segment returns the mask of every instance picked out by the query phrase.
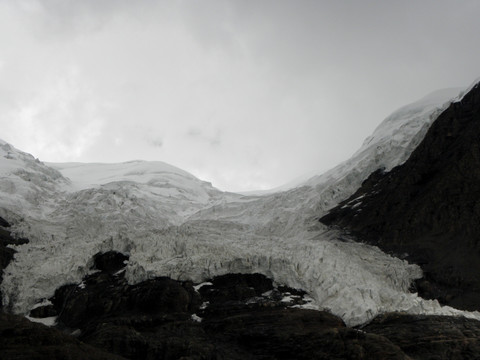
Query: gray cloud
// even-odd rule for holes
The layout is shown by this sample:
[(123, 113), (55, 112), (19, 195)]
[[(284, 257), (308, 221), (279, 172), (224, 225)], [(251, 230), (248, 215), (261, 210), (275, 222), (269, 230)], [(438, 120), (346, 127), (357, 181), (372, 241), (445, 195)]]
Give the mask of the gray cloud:
[(197, 140), (208, 143), (212, 146), (219, 146), (222, 142), (222, 131), (219, 129), (214, 130), (213, 132), (207, 133), (198, 128), (189, 128), (186, 133), (188, 137), (194, 140)]
[(196, 128), (189, 128), (186, 133), (189, 137), (196, 138), (202, 136), (202, 131), (200, 129)]
[(480, 53), (476, 46), (479, 27), (480, 2), (474, 1), (427, 0), (419, 2), (378, 1), (266, 0), (217, 1), (91, 0), (0, 0), (0, 125), (4, 139), (46, 161), (123, 161), (140, 158), (165, 161), (205, 178), (221, 188), (232, 190), (277, 186), (313, 169), (325, 170), (348, 157), (386, 116), (397, 108), (439, 88), (467, 85), (477, 78)]
[(163, 146), (163, 142), (161, 138), (157, 138), (153, 140), (151, 140), (151, 144), (155, 147), (160, 148)]

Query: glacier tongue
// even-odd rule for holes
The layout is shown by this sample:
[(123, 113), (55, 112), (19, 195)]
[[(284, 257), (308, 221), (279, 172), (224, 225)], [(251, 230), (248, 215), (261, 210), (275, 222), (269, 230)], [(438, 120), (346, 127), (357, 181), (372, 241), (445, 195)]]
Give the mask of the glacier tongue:
[(156, 276), (168, 276), (176, 279), (202, 282), (214, 276), (234, 272), (263, 274), (282, 284), (307, 290), (318, 309), (327, 309), (350, 325), (364, 324), (380, 313), (394, 311), (479, 317), (478, 313), (466, 313), (428, 301), (408, 292), (411, 281), (422, 276), (420, 267), (382, 253), (378, 248), (342, 239), (340, 234), (319, 224), (317, 219), (331, 207), (351, 195), (371, 172), (381, 167), (389, 169), (403, 162), (420, 141), (429, 125), (448, 103), (444, 95), (441, 100), (428, 99), (397, 111), (384, 122), (352, 158), (323, 175), (318, 176), (291, 190), (262, 196), (250, 196), (221, 192), (184, 171), (163, 163), (137, 161), (120, 164), (44, 164), (0, 141), (0, 199), (3, 205), (0, 215), (12, 220), (14, 232), (30, 239), (30, 243), (18, 247), (14, 262), (8, 266), (1, 286), (5, 302), (15, 313), (25, 313), (39, 300), (52, 296), (56, 288), (65, 283), (78, 283), (90, 270), (93, 255), (101, 251), (115, 250), (131, 254), (125, 275), (131, 284)]

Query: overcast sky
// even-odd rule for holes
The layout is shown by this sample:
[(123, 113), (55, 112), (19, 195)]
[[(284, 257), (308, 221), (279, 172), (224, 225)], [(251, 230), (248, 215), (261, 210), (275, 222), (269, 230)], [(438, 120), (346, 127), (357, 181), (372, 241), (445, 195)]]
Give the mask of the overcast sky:
[(446, 0), (403, 1), (393, 0), (315, 0), (160, 1), (143, 0), (0, 0), (0, 138), (44, 161), (121, 162), (136, 159), (164, 161), (188, 171), (223, 190), (238, 191), (276, 187), (313, 170), (323, 171), (348, 158), (384, 118), (399, 107), (416, 100), (437, 89), (469, 85), (480, 76), (480, 1)]

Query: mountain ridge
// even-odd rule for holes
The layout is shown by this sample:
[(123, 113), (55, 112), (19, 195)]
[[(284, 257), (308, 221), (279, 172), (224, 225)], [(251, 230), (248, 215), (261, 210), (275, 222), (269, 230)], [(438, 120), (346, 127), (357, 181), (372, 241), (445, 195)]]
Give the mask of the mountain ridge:
[(478, 279), (480, 258), (478, 249), (480, 241), (478, 197), (480, 193), (479, 181), (480, 153), (480, 84), (476, 83), (461, 100), (453, 103), (438, 117), (421, 143), (406, 162), (388, 172), (379, 171), (371, 175), (354, 195), (340, 204), (320, 220), (327, 224), (340, 226), (362, 240), (399, 255), (404, 254), (405, 258), (421, 265), (425, 273), (425, 279), (417, 283), (418, 290), (423, 296), (439, 299), (442, 303), (469, 310), (479, 310), (480, 286)]

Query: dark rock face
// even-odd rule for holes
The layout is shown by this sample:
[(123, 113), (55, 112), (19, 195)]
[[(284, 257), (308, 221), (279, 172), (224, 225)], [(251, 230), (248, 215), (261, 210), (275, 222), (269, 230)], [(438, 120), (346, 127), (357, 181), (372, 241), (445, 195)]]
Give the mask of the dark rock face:
[(128, 261), (129, 257), (128, 256), (115, 251), (108, 251), (110, 252), (101, 253), (94, 255), (94, 265), (96, 269), (107, 272), (112, 274), (117, 272), (125, 267), (125, 261)]
[(127, 358), (132, 359), (215, 359), (215, 350), (201, 326), (191, 320), (190, 314), (161, 314), (146, 316), (121, 316), (121, 314), (104, 319), (100, 322), (91, 323), (89, 327), (83, 329), (80, 339), (89, 344), (116, 354), (121, 354)]
[(30, 317), (35, 318), (40, 318), (53, 317), (58, 315), (57, 311), (53, 305), (47, 305), (45, 306), (41, 306), (31, 310), (29, 314)]
[(207, 333), (212, 334), (220, 359), (409, 359), (396, 345), (390, 342), (387, 338), (366, 333), (346, 327), (340, 319), (328, 313), (310, 310), (273, 308), (265, 309), (258, 308), (251, 311), (246, 311), (218, 316), (213, 315), (205, 320), (204, 327)]
[[(8, 265), (13, 258), (15, 251), (12, 249), (6, 246), (14, 243), (14, 239), (13, 239), (8, 231), (4, 229), (0, 228), (0, 284), (3, 279), (3, 271)], [(0, 308), (2, 307), (2, 303), (1, 292), (0, 295)]]
[(58, 320), (64, 325), (72, 329), (86, 327), (91, 321), (95, 322), (104, 317), (115, 314), (127, 314), (131, 316), (138, 316), (162, 313), (190, 313), (200, 305), (199, 296), (194, 290), (191, 283), (182, 283), (166, 278), (158, 278), (146, 281), (132, 286), (128, 285), (122, 274), (116, 276), (104, 272), (87, 276), (82, 285), (69, 285), (63, 286), (56, 291), (52, 301), (58, 314)]
[(1, 217), (0, 218), (0, 226), (4, 228), (6, 228), (10, 227), (10, 225), (6, 220)]
[(363, 328), (364, 331), (386, 337), (393, 343), (401, 348), (406, 354), (414, 359), (449, 359), (453, 360), (474, 359), (478, 359), (480, 355), (480, 322), (462, 317), (428, 316), (422, 316), (404, 315), (395, 313), (378, 317), (371, 323)]
[[(14, 257), (15, 251), (7, 246), (10, 245), (19, 245), (24, 244), (29, 241), (25, 239), (15, 239), (8, 230), (10, 224), (4, 219), (0, 217), (0, 284), (3, 280), (3, 271)], [(3, 306), (2, 295), (0, 291), (0, 311)]]
[(386, 251), (420, 265), (426, 276), (416, 284), (416, 289), (422, 297), (438, 299), (442, 303), (466, 310), (480, 309), (480, 119), (480, 87), (478, 83), (460, 102), (451, 104), (434, 122), (422, 142), (404, 164), (387, 173), (377, 172), (372, 174), (352, 197), (340, 204), (320, 220), (326, 224), (339, 226), (361, 240), (378, 246)]
[(3, 313), (0, 312), (0, 357), (4, 360), (29, 360), (33, 359), (74, 360), (92, 359), (105, 360), (123, 359), (122, 357), (111, 354), (94, 347), (85, 344), (68, 335), (67, 335), (56, 329), (50, 328), (40, 324), (33, 323), (22, 317)]
[(258, 296), (260, 296), (264, 293), (273, 289), (273, 284), (271, 280), (260, 274), (244, 274), (240, 276), (239, 274), (226, 274), (228, 275), (218, 276), (212, 280), (212, 285), (206, 285), (200, 288), (200, 292), (205, 299), (211, 303), (221, 303), (227, 301), (241, 301)]

